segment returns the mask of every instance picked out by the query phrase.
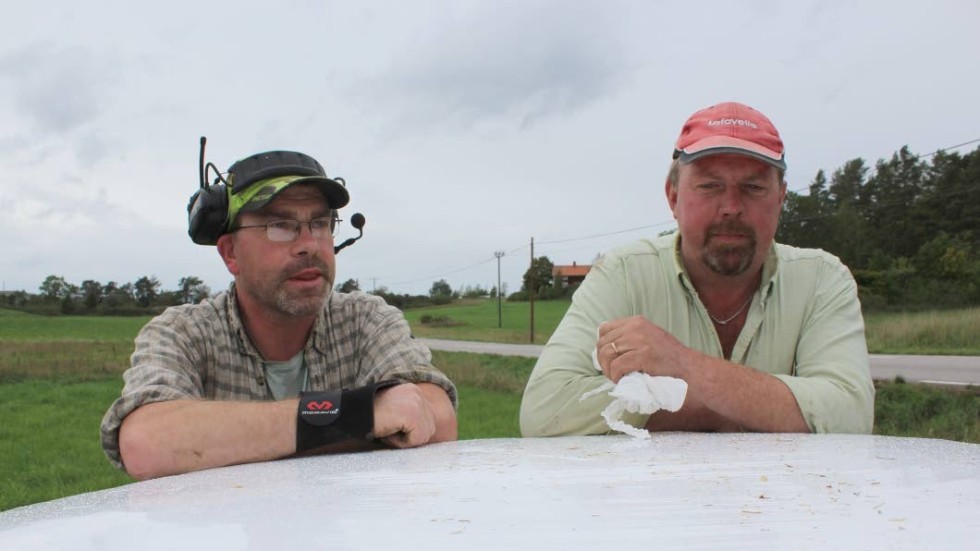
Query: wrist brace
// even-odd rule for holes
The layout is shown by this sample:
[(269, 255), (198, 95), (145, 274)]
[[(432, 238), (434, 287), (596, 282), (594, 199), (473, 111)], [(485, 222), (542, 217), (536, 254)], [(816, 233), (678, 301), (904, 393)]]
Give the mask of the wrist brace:
[(398, 381), (386, 381), (349, 390), (315, 391), (300, 393), (297, 416), (296, 437), (296, 453), (323, 446), (351, 440), (373, 441), (374, 416), (373, 405), (377, 390), (401, 383)]

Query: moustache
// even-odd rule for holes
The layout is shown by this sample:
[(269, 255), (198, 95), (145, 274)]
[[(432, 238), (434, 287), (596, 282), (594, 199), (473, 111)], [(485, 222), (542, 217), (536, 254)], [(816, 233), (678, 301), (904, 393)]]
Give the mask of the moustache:
[(748, 237), (755, 239), (756, 235), (754, 229), (747, 225), (739, 221), (727, 221), (709, 226), (706, 235), (709, 237), (720, 234), (731, 235), (739, 235)]

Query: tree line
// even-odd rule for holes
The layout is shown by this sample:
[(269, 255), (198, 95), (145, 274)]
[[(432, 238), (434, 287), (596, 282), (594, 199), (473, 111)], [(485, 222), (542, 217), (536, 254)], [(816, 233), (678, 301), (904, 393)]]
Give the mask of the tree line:
[(149, 315), (158, 313), (168, 306), (198, 302), (211, 294), (210, 288), (197, 276), (189, 276), (179, 279), (177, 290), (162, 290), (161, 282), (154, 276), (144, 276), (131, 283), (118, 283), (112, 280), (104, 284), (93, 280), (85, 280), (78, 286), (57, 275), (48, 275), (40, 286), (38, 294), (17, 291), (5, 293), (0, 304), (6, 307), (41, 314)]
[[(779, 242), (800, 247), (821, 248), (839, 257), (851, 270), (857, 282), (862, 303), (866, 310), (980, 306), (980, 243), (980, 147), (967, 154), (939, 152), (929, 156), (916, 156), (905, 146), (886, 160), (880, 160), (872, 167), (857, 157), (829, 174), (820, 169), (805, 192), (788, 191), (776, 237)], [(45, 279), (36, 295), (20, 291), (4, 293), (0, 305), (45, 314), (79, 314), (144, 315), (158, 312), (168, 306), (198, 302), (212, 293), (197, 276), (181, 277), (176, 290), (164, 291), (155, 276), (144, 276), (131, 283), (84, 281), (77, 286), (53, 274)], [(498, 292), (509, 301), (527, 300), (532, 290), (536, 300), (569, 298), (578, 286), (564, 286), (552, 276), (553, 263), (544, 256), (535, 258), (523, 276), (521, 290), (508, 294), (506, 289), (465, 286), (455, 290), (444, 278), (434, 282), (427, 295), (397, 294), (383, 287), (369, 291), (401, 309), (444, 304), (463, 298), (497, 298)], [(350, 279), (336, 286), (339, 292), (361, 291), (358, 280)]]
[(858, 284), (862, 303), (866, 309), (906, 309), (973, 306), (980, 304), (980, 262), (978, 258), (980, 230), (980, 147), (967, 154), (936, 152), (929, 161), (903, 147), (889, 159), (878, 161), (872, 169), (862, 158), (852, 159), (830, 174), (830, 179), (821, 169), (809, 185), (807, 194), (788, 192), (776, 237), (779, 242), (802, 247), (820, 248), (838, 256), (851, 270)]

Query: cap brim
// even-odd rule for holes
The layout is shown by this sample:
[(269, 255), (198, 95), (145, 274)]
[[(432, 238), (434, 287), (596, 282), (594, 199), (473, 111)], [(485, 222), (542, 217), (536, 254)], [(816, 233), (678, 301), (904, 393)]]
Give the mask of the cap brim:
[(674, 157), (682, 163), (686, 164), (707, 156), (726, 153), (743, 155), (755, 158), (779, 169), (785, 171), (786, 165), (784, 156), (752, 142), (729, 136), (712, 136), (694, 143), (681, 150), (675, 149)]
[(283, 191), (292, 186), (300, 184), (315, 185), (323, 194), (327, 201), (328, 205), (331, 209), (339, 209), (349, 204), (349, 193), (343, 185), (332, 179), (320, 176), (304, 176), (295, 178), (281, 177), (254, 184), (258, 191), (240, 206), (239, 212), (251, 212), (261, 209), (270, 203)]

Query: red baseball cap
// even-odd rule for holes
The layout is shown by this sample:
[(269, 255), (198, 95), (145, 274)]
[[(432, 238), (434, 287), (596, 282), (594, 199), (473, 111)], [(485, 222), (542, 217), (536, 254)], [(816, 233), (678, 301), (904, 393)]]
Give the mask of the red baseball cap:
[(775, 127), (769, 119), (760, 112), (746, 105), (735, 102), (725, 102), (701, 110), (695, 113), (686, 121), (676, 142), (673, 157), (683, 163), (688, 163), (709, 155), (724, 153), (732, 153), (746, 155), (763, 161), (781, 170), (786, 170), (784, 145)]

